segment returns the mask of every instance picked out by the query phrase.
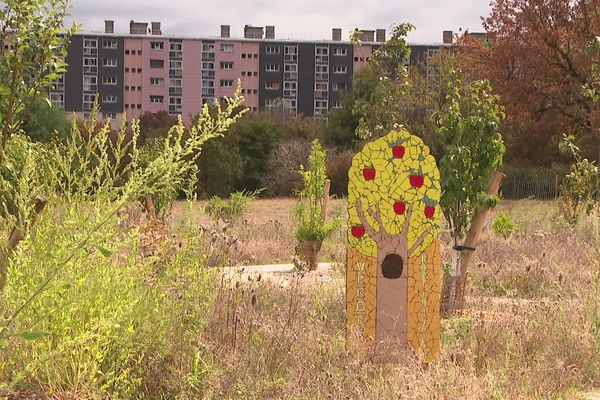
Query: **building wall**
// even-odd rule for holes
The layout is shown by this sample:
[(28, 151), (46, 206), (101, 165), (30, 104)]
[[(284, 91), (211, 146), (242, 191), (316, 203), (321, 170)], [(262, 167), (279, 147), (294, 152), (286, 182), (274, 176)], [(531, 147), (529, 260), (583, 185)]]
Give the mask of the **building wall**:
[[(260, 42), (258, 76), (259, 74), (259, 108), (263, 109), (272, 102), (283, 97), (283, 43), (279, 42)], [(266, 65), (280, 65), (279, 71), (266, 71)], [(274, 53), (267, 51), (271, 49), (275, 49)], [(271, 88), (267, 88), (267, 84), (271, 85)]]
[(66, 111), (73, 112), (82, 112), (82, 98), (83, 51), (83, 36), (73, 35), (68, 48), (68, 54), (66, 58), (66, 62), (68, 66), (64, 79), (65, 85), (65, 98), (64, 107)]
[(258, 42), (240, 42), (241, 47), (240, 56), (240, 74), (243, 91), (243, 95), (245, 98), (245, 105), (253, 111), (257, 111), (259, 108), (259, 103), (260, 81), (259, 77), (260, 61), (259, 57), (260, 47)]
[[(168, 70), (169, 64), (169, 59), (168, 55), (169, 49), (169, 41), (159, 36), (142, 39), (142, 73), (140, 79), (142, 85), (142, 89), (140, 103), (142, 106), (141, 113), (148, 112), (168, 111), (169, 91), (169, 74)], [(159, 60), (163, 61), (163, 68), (151, 68), (151, 60)], [(150, 100), (151, 96), (162, 96), (163, 103), (152, 103)], [(150, 84), (152, 78), (157, 79), (162, 79), (162, 83), (155, 86)], [(162, 43), (162, 49), (152, 49), (152, 43)]]
[(124, 89), (123, 93), (124, 103), (124, 110), (127, 114), (127, 118), (139, 118), (146, 105), (143, 102), (143, 92), (146, 87), (143, 80), (145, 63), (144, 59), (148, 49), (144, 48), (143, 40), (138, 38), (125, 38), (124, 43)]
[[(99, 101), (101, 111), (104, 115), (108, 114), (115, 118), (117, 113), (122, 113), (124, 108), (123, 96), (124, 92), (124, 38), (120, 37), (98, 37), (98, 55)], [(102, 81), (105, 78), (116, 78), (116, 84), (109, 84)], [(114, 102), (107, 102), (107, 96), (117, 100)], [(106, 62), (114, 62), (116, 59), (116, 65), (106, 65)]]
[(298, 71), (298, 81), (299, 85), (298, 90), (298, 113), (307, 116), (313, 116), (314, 112), (314, 83), (315, 69), (314, 65), (315, 53), (315, 45), (308, 43), (301, 43), (299, 46)]
[[(241, 42), (227, 41), (221, 41), (217, 40), (215, 43), (215, 95), (217, 99), (219, 99), (225, 96), (232, 97), (237, 86), (237, 81), (241, 78), (242, 66), (242, 57), (241, 59), (242, 49)], [(228, 70), (222, 68), (222, 63), (233, 63), (232, 69)], [(221, 85), (221, 81), (232, 82), (232, 86), (229, 87)], [(229, 46), (233, 45), (233, 51), (229, 52), (223, 51)]]
[(201, 86), (202, 78), (202, 63), (201, 59), (202, 47), (202, 42), (199, 40), (183, 40), (183, 104), (182, 115), (185, 124), (189, 124), (196, 115), (201, 112), (202, 104)]
[(354, 47), (353, 52), (353, 70), (356, 72), (368, 65), (368, 61), (373, 53), (373, 46), (369, 45), (362, 45), (358, 47)]
[[(341, 99), (343, 94), (352, 90), (352, 82), (354, 62), (353, 61), (353, 47), (348, 44), (332, 44), (330, 47), (330, 65), (329, 63), (330, 70), (329, 105), (330, 109), (337, 107), (341, 104)], [(341, 67), (345, 68), (345, 72), (336, 72), (336, 68)], [(343, 85), (343, 89), (336, 86)], [(336, 54), (336, 50), (341, 51)], [(344, 54), (340, 52), (345, 52), (345, 56)]]

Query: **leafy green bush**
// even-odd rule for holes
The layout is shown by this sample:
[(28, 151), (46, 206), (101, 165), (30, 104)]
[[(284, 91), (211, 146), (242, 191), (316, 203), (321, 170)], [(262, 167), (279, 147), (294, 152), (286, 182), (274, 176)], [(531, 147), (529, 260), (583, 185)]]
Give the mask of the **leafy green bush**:
[(506, 239), (513, 233), (517, 231), (517, 226), (511, 216), (507, 213), (500, 213), (495, 219), (492, 224), (492, 229), (497, 236), (501, 236)]
[(571, 166), (560, 187), (562, 211), (566, 221), (572, 225), (576, 224), (584, 210), (588, 215), (593, 211), (597, 204), (600, 194), (600, 171), (596, 163), (581, 157), (579, 149), (573, 142), (573, 136), (564, 135), (560, 147), (561, 152), (570, 154), (574, 158), (575, 162)]
[(336, 229), (340, 226), (341, 222), (337, 219), (331, 222), (325, 222), (325, 217), (322, 213), (322, 200), (324, 196), (324, 188), (326, 176), (326, 163), (325, 165), (326, 154), (318, 140), (316, 138), (312, 144), (311, 152), (309, 156), (308, 169), (304, 169), (302, 165), (300, 170), (304, 183), (303, 187), (299, 194), (299, 201), (295, 210), (295, 215), (298, 222), (296, 233), (297, 240), (320, 241), (325, 239)]
[[(197, 341), (211, 300), (209, 289), (214, 276), (205, 268), (206, 256), (198, 254), (200, 234), (193, 229), (178, 242), (162, 232), (141, 232), (139, 227), (124, 223), (121, 210), (144, 195), (164, 195), (196, 186), (196, 159), (206, 141), (223, 135), (239, 116), (232, 113), (244, 100), (237, 96), (211, 118), (206, 107), (198, 123), (186, 131), (180, 118), (164, 140), (160, 154), (144, 165), (136, 145), (140, 130), (135, 122), (131, 128), (132, 136), (125, 135), (127, 128), (123, 128), (115, 140), (111, 140), (107, 124), (98, 130), (96, 114), (85, 125), (84, 133), (75, 124), (66, 143), (54, 143), (46, 148), (32, 145), (23, 137), (12, 137), (7, 144), (8, 159), (24, 160), (23, 165), (33, 164), (31, 160), (47, 160), (45, 173), (32, 173), (27, 181), (0, 174), (0, 184), (22, 201), (6, 216), (0, 215), (0, 226), (8, 226), (22, 215), (27, 216), (28, 199), (35, 189), (48, 196), (49, 202), (43, 214), (38, 217), (34, 235), (27, 235), (8, 259), (8, 281), (0, 299), (0, 397), (11, 397), (14, 392), (24, 389), (50, 393), (58, 397), (123, 398), (141, 397), (172, 398), (189, 390), (183, 385), (172, 386), (179, 376), (191, 373), (195, 355), (200, 351)], [(148, 254), (149, 242), (156, 242), (157, 251)]]
[(250, 201), (256, 199), (262, 190), (256, 190), (251, 192), (247, 191), (242, 191), (231, 193), (229, 199), (225, 200), (218, 196), (211, 197), (208, 203), (204, 208), (204, 211), (215, 221), (222, 220), (225, 222), (232, 222), (240, 218), (247, 210), (250, 204)]

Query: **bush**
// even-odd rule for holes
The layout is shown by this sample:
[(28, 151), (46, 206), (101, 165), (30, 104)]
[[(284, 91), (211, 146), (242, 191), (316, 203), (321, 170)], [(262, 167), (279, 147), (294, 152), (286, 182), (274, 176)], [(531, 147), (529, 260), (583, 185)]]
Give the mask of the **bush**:
[(248, 209), (251, 201), (257, 198), (261, 190), (255, 190), (257, 191), (249, 192), (243, 191), (231, 193), (230, 198), (225, 200), (218, 196), (211, 197), (208, 203), (204, 208), (204, 210), (215, 222), (220, 219), (225, 222), (232, 222), (240, 218)]
[(239, 131), (234, 129), (224, 137), (213, 140), (207, 143), (198, 160), (199, 174), (199, 179), (197, 193), (203, 197), (218, 196), (223, 197), (234, 191), (238, 184), (243, 178), (243, 170), (244, 166), (239, 143)]
[(510, 214), (506, 213), (502, 213), (492, 222), (492, 229), (497, 236), (502, 236), (505, 240), (513, 233), (517, 231), (517, 227), (515, 223)]
[(294, 139), (281, 142), (271, 153), (267, 162), (267, 169), (261, 180), (262, 186), (266, 188), (266, 194), (270, 196), (290, 196), (297, 192), (302, 187), (302, 177), (298, 172), (298, 168), (302, 165), (306, 164), (310, 150), (310, 142), (302, 139)]
[(348, 195), (349, 172), (354, 154), (354, 152), (350, 150), (346, 150), (335, 154), (327, 161), (327, 174), (331, 181), (330, 194), (335, 196), (344, 197)]

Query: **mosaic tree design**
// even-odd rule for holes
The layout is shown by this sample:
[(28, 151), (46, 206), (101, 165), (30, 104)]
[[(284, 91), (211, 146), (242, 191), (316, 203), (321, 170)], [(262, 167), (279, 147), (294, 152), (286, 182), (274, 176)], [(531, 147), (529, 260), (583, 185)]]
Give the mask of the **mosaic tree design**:
[(409, 344), (415, 352), (422, 352), (429, 361), (435, 358), (439, 348), (440, 256), (438, 236), (440, 223), (440, 194), (439, 173), (435, 160), (421, 139), (401, 129), (369, 143), (354, 157), (349, 174), (348, 212), (349, 216), (348, 232), (349, 244), (347, 266), (347, 307), (349, 344), (367, 348), (376, 343), (387, 341)]

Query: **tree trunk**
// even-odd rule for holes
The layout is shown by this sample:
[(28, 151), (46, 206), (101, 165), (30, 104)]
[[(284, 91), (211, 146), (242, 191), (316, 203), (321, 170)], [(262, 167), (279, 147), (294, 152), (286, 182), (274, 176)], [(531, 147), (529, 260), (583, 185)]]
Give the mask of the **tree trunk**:
[(406, 237), (395, 235), (385, 236), (378, 244), (377, 301), (377, 311), (376, 324), (377, 342), (391, 342), (403, 345), (407, 343), (407, 322), (408, 294), (408, 251)]

